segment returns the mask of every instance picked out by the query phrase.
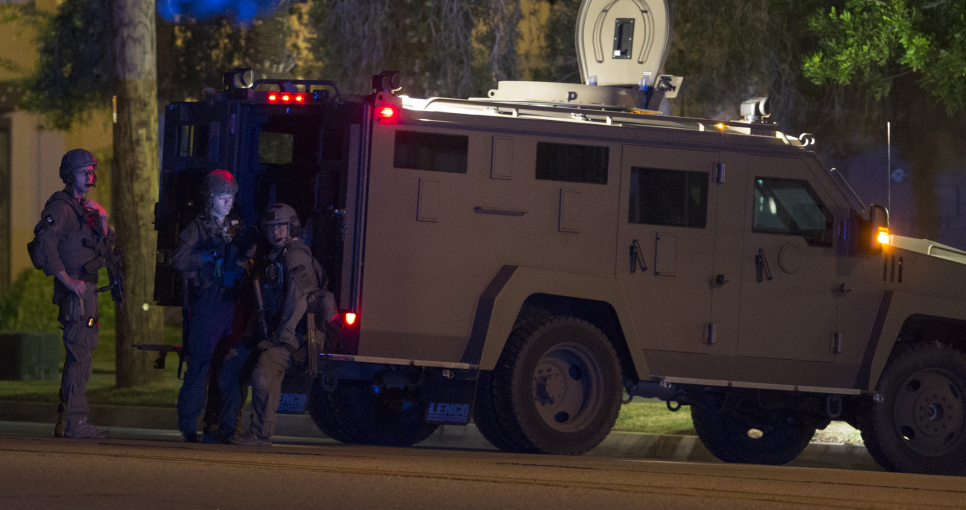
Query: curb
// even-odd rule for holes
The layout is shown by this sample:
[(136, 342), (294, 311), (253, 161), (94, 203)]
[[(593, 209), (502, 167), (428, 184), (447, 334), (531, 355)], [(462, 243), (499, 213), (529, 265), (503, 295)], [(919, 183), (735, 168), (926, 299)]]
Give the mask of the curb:
[[(654, 435), (630, 432), (613, 431), (594, 449), (586, 455), (646, 460), (662, 460), (682, 462), (718, 462), (695, 436)], [(177, 411), (173, 408), (122, 406), (90, 406), (90, 419), (93, 424), (105, 427), (166, 430), (177, 431)], [(821, 443), (813, 442), (787, 466), (878, 471), (883, 470), (871, 457), (863, 446), (837, 443)], [(499, 451), (484, 438), (473, 423), (466, 426), (443, 425), (431, 436), (417, 445), (422, 447), (467, 449)], [(53, 424), (56, 419), (56, 404), (28, 402), (0, 401), (0, 421), (46, 423)], [(308, 414), (278, 414), (275, 435), (288, 437), (322, 439), (327, 438), (315, 425)], [(243, 416), (247, 417), (251, 407), (246, 406)]]

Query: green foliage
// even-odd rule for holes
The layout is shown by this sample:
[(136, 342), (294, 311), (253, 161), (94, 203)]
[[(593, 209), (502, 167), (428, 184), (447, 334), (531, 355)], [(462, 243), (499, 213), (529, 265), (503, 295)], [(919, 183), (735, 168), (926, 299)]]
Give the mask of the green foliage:
[(402, 93), (419, 97), (438, 96), (464, 97), (481, 94), (494, 85), (496, 80), (516, 78), (516, 45), (520, 15), (519, 0), (377, 0), (365, 2), (350, 0), (316, 0), (311, 4), (309, 22), (315, 31), (310, 41), (311, 51), (321, 63), (326, 78), (336, 81), (343, 90), (354, 93), (368, 93), (372, 75), (387, 70), (400, 71), (403, 78)]
[[(54, 276), (45, 276), (42, 271), (27, 267), (21, 272), (6, 294), (0, 297), (0, 330), (20, 331), (56, 332), (62, 329), (57, 319), (58, 307), (52, 303), (54, 282)], [(115, 322), (115, 307), (107, 292), (98, 297), (98, 320), (102, 328), (113, 329)], [(100, 270), (98, 287), (106, 286), (108, 282), (105, 270)]]
[(547, 2), (550, 12), (545, 26), (542, 31), (545, 36), (545, 43), (541, 50), (543, 66), (534, 66), (526, 71), (531, 73), (534, 80), (569, 83), (581, 83), (581, 78), (576, 54), (575, 35), (575, 28), (581, 0), (556, 0)]
[(27, 268), (22, 271), (6, 293), (0, 297), (0, 330), (18, 331), (57, 332), (62, 328), (57, 320), (57, 307), (52, 303), (53, 291), (53, 277), (46, 277), (42, 271), (31, 268)]
[(952, 116), (966, 105), (966, 3), (952, 0), (927, 1), (905, 0), (848, 0), (842, 9), (834, 8), (809, 17), (810, 28), (820, 36), (820, 49), (808, 55), (804, 63), (804, 74), (815, 83), (859, 84), (878, 100), (888, 96), (897, 77), (907, 73), (915, 73), (921, 87), (943, 105), (948, 115)]
[(290, 18), (292, 11), (281, 9), (271, 17), (255, 21), (243, 27), (233, 23), (228, 18), (214, 18), (202, 21), (187, 19), (175, 25), (157, 18), (158, 50), (158, 76), (159, 100), (164, 103), (200, 98), (204, 89), (210, 87), (221, 91), (224, 72), (235, 67), (247, 67), (253, 69), (256, 79), (295, 77), (297, 48), (289, 47), (288, 40), (294, 31)]
[[(25, 81), (25, 89), (30, 91), (20, 106), (28, 110), (45, 114), (50, 128), (69, 129), (71, 125), (83, 119), (87, 111), (110, 106), (113, 93), (113, 27), (111, 21), (111, 0), (65, 0), (53, 14), (43, 14), (23, 6), (16, 10), (6, 7), (0, 14), (38, 27), (39, 62), (37, 71)], [(205, 87), (221, 88), (223, 72), (233, 67), (246, 66), (256, 71), (256, 78), (293, 76), (295, 50), (287, 45), (293, 29), (289, 20), (290, 11), (282, 9), (273, 16), (242, 27), (222, 18), (200, 21), (187, 19), (177, 25), (156, 18), (159, 101), (163, 103), (200, 97)]]
[(26, 90), (32, 91), (24, 100), (23, 108), (45, 113), (50, 126), (59, 129), (68, 129), (73, 122), (82, 118), (86, 111), (109, 106), (112, 97), (113, 55), (112, 41), (113, 29), (110, 20), (111, 0), (67, 0), (58, 7), (56, 14), (38, 17), (39, 29), (39, 61), (36, 74), (27, 79)]

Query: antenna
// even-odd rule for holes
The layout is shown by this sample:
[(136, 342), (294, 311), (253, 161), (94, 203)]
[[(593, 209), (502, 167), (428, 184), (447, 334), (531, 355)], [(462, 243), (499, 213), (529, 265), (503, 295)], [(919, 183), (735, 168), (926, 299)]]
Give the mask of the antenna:
[(892, 211), (891, 204), (891, 183), (892, 179), (891, 158), (891, 121), (887, 123), (887, 210), (891, 212)]

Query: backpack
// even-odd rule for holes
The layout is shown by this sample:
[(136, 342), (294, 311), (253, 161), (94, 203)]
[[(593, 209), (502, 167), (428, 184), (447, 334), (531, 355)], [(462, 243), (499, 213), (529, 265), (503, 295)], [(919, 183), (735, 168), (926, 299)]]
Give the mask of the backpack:
[[(42, 210), (42, 216), (34, 228), (34, 238), (27, 245), (27, 249), (30, 260), (35, 269), (42, 270), (47, 262), (39, 248), (38, 235), (47, 228), (46, 226), (49, 221), (47, 216), (44, 216)], [(76, 201), (69, 199), (65, 192), (57, 192), (50, 197), (44, 207), (44, 212), (56, 201), (61, 201), (65, 202), (80, 216), (82, 216), (82, 212), (78, 210), (79, 206)]]
[(313, 268), (318, 280), (318, 289), (308, 295), (306, 315), (313, 320), (305, 325), (314, 329), (315, 345), (308, 348), (316, 350), (322, 349), (327, 353), (341, 353), (342, 347), (342, 325), (338, 318), (338, 308), (334, 294), (327, 289), (328, 279), (322, 266), (312, 254), (309, 248), (303, 244), (298, 244), (298, 248), (307, 252), (311, 257)]

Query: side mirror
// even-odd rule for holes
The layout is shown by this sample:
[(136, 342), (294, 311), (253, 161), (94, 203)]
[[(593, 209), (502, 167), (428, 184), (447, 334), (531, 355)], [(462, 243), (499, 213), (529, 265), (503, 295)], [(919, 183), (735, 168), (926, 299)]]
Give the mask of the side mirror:
[(882, 251), (882, 246), (890, 244), (889, 221), (888, 212), (885, 207), (877, 204), (871, 204), (869, 217), (870, 225), (870, 239), (868, 239), (868, 245), (874, 254)]

